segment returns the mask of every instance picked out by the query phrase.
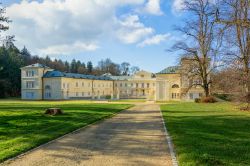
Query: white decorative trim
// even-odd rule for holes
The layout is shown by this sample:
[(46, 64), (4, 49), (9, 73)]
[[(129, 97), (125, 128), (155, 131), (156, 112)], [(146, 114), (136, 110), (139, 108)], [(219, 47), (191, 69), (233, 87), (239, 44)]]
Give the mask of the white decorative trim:
[(168, 133), (165, 122), (163, 116), (161, 109), (160, 109), (162, 121), (164, 128), (164, 130), (166, 137), (169, 149), (172, 160), (172, 162), (173, 166), (178, 166), (178, 162), (176, 156), (176, 154), (174, 150), (172, 140), (169, 134)]

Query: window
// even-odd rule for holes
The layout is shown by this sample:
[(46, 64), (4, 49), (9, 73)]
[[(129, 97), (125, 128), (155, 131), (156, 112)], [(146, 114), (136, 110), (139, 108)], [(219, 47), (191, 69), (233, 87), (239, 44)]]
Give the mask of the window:
[(139, 86), (138, 82), (137, 84), (136, 82), (136, 88), (140, 87)]
[(84, 87), (84, 82), (82, 82), (82, 87)]
[(147, 82), (147, 88), (151, 87), (150, 86), (149, 82), (148, 84)]
[(199, 97), (202, 97), (204, 95), (201, 93), (199, 93)]
[(120, 87), (122, 87), (122, 83), (120, 83)]
[(27, 77), (31, 77), (35, 76), (36, 72), (33, 70), (28, 70), (27, 72), (26, 70), (26, 75)]
[(63, 88), (65, 88), (66, 87), (64, 82), (63, 84)]
[(26, 92), (26, 98), (29, 99), (33, 99), (34, 97), (34, 92)]
[(89, 97), (90, 96), (90, 92), (88, 92)]
[(193, 93), (190, 93), (189, 96), (190, 99), (193, 99)]
[(142, 88), (144, 88), (144, 83), (142, 83)]
[(179, 88), (179, 85), (178, 84), (174, 84), (173, 86), (172, 84), (172, 88)]
[(82, 92), (82, 96), (84, 96), (84, 92)]
[(78, 87), (78, 82), (76, 82), (76, 87)]
[(67, 88), (69, 88), (69, 82), (67, 85)]
[(35, 86), (34, 87), (35, 83), (34, 81), (27, 81), (26, 84), (26, 88), (34, 88)]
[(125, 87), (127, 87), (127, 83), (125, 83)]
[(45, 88), (45, 90), (51, 90), (51, 89), (50, 85), (46, 85)]
[(131, 87), (133, 87), (133, 83), (131, 83)]
[(78, 97), (78, 92), (76, 92), (76, 97)]
[(51, 98), (51, 93), (50, 92), (46, 92), (45, 95), (46, 98)]
[(172, 99), (176, 99), (179, 98), (179, 93), (172, 93)]
[(193, 85), (201, 85), (202, 83), (203, 82), (199, 79), (195, 80), (193, 80)]

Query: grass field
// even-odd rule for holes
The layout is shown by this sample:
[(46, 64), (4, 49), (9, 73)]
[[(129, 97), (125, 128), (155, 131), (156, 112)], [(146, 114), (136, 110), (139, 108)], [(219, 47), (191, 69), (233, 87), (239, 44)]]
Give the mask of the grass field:
[[(32, 148), (56, 138), (69, 132), (97, 121), (108, 117), (118, 112), (131, 106), (132, 105), (118, 104), (98, 104), (90, 103), (86, 101), (64, 101), (50, 102), (26, 101), (0, 100), (0, 162), (8, 158), (15, 156)], [(58, 107), (64, 110), (64, 115), (54, 116), (44, 115), (44, 110), (50, 107)]]
[(144, 99), (120, 99), (118, 100), (109, 100), (109, 102), (130, 102), (128, 103), (132, 102), (130, 103), (136, 102), (134, 103), (139, 102), (145, 102), (148, 100)]
[(211, 166), (224, 165), (228, 166), (233, 165), (246, 166), (250, 166), (250, 112), (242, 112), (236, 109), (232, 104), (228, 103), (202, 104), (190, 103), (172, 103), (174, 104), (161, 105), (161, 107), (166, 124), (173, 141), (179, 163), (182, 166), (191, 166), (195, 165), (200, 166), (204, 165)]

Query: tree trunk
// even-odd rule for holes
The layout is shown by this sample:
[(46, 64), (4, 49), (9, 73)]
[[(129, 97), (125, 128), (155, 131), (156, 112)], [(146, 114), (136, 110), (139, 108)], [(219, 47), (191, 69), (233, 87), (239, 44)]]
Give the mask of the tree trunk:
[(205, 85), (204, 87), (205, 97), (211, 96), (210, 95), (210, 90), (208, 85)]

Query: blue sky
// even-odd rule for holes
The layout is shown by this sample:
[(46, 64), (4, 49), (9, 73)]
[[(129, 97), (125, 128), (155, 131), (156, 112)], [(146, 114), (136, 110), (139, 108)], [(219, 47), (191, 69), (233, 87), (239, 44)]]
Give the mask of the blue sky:
[(157, 72), (166, 67), (177, 64), (177, 60), (178, 54), (165, 51), (171, 47), (177, 40), (181, 39), (180, 35), (174, 31), (174, 26), (181, 24), (183, 17), (180, 13), (181, 0), (91, 0), (42, 0), (38, 1), (2, 0), (3, 6), (7, 7), (7, 14), (13, 21), (10, 25), (10, 29), (8, 33), (16, 36), (16, 44), (20, 49), (25, 45), (32, 53), (40, 56), (44, 56), (48, 55), (52, 58), (58, 58), (71, 61), (74, 58), (86, 62), (90, 60), (95, 64), (102, 59), (109, 58), (116, 63), (120, 63), (126, 61), (133, 65), (139, 66), (142, 69), (153, 72)]

